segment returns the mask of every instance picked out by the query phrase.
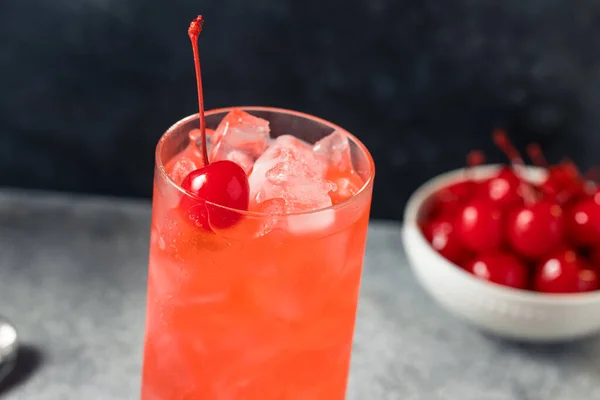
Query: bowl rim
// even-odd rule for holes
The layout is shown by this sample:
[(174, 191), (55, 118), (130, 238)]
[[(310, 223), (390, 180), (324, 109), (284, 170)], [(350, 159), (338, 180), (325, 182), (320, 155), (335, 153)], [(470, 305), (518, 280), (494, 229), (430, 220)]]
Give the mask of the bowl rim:
[[(542, 293), (507, 287), (480, 279), (475, 277), (456, 264), (440, 256), (441, 263), (444, 268), (452, 268), (458, 271), (463, 278), (483, 287), (484, 286), (498, 294), (512, 297), (520, 301), (540, 304), (557, 305), (580, 305), (600, 302), (600, 290), (592, 292), (563, 294)], [(405, 208), (403, 223), (404, 229), (415, 229), (418, 234), (414, 237), (431, 252), (437, 253), (426, 239), (418, 225), (418, 214), (425, 201), (439, 189), (450, 184), (464, 180), (466, 168), (461, 168), (440, 174), (423, 183), (410, 197)], [(473, 174), (478, 178), (485, 178), (490, 177), (505, 165), (499, 164), (489, 164), (470, 168), (469, 173)], [(538, 167), (526, 166), (518, 173), (526, 175), (534, 181), (541, 181), (546, 174), (546, 170)]]

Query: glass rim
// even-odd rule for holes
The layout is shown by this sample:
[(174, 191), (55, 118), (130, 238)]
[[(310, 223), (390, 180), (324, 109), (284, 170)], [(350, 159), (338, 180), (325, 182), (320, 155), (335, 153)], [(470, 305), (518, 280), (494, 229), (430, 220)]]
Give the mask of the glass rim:
[[(207, 204), (213, 207), (224, 210), (236, 212), (244, 216), (264, 217), (273, 216), (279, 216), (283, 217), (314, 214), (330, 210), (336, 210), (347, 207), (356, 201), (356, 199), (372, 188), (375, 175), (375, 165), (372, 156), (364, 144), (357, 138), (345, 129), (324, 119), (305, 113), (276, 107), (256, 106), (231, 106), (210, 110), (205, 112), (206, 117), (221, 113), (229, 112), (235, 109), (240, 109), (246, 111), (264, 111), (285, 114), (314, 121), (332, 128), (341, 132), (356, 144), (360, 150), (367, 158), (369, 169), (369, 174), (368, 178), (358, 192), (351, 197), (339, 203), (323, 208), (305, 211), (299, 211), (291, 213), (274, 213), (236, 209), (218, 204), (205, 199), (200, 199)], [(171, 125), (161, 136), (156, 146), (155, 153), (155, 162), (160, 174), (169, 184), (177, 189), (182, 195), (192, 197), (192, 195), (171, 179), (165, 168), (164, 164), (161, 157), (161, 151), (165, 142), (172, 132), (191, 121), (198, 118), (198, 113), (183, 118)]]

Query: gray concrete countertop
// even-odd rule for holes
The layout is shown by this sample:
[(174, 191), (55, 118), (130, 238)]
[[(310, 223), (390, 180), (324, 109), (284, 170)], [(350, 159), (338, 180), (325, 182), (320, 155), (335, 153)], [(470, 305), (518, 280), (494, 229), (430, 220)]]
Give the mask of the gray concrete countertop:
[[(102, 198), (73, 197), (46, 193), (2, 191), (0, 195), (0, 313), (14, 321), (24, 345), (17, 370), (0, 389), (0, 397), (9, 399), (104, 400), (138, 399), (144, 317), (145, 287), (150, 208), (149, 203)], [(418, 286), (411, 273), (400, 245), (400, 225), (376, 222), (370, 226), (348, 398), (355, 400), (600, 400), (600, 338), (560, 345), (528, 345), (509, 343), (488, 337), (460, 322), (437, 307)]]

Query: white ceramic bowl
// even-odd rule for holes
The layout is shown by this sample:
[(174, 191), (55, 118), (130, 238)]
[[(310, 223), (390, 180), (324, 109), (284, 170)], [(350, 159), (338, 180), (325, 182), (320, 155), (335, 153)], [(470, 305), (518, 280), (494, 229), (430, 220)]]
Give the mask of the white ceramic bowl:
[[(425, 201), (439, 189), (455, 182), (464, 180), (465, 171), (461, 169), (440, 175), (422, 185), (409, 199), (404, 215), (403, 244), (411, 267), (421, 285), (444, 309), (483, 330), (510, 339), (533, 341), (562, 341), (584, 337), (600, 331), (600, 291), (580, 294), (544, 294), (509, 288), (482, 280), (477, 278), (441, 256), (432, 248), (418, 227), (417, 219)], [(498, 170), (499, 166), (481, 166), (474, 169), (475, 176), (483, 178), (492, 175)], [(522, 172), (533, 180), (543, 179), (543, 172), (535, 168), (529, 168)]]

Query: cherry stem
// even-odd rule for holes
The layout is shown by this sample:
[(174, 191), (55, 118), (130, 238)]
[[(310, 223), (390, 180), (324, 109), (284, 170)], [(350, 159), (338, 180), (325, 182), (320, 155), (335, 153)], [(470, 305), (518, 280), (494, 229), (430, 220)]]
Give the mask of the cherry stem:
[(548, 168), (548, 163), (544, 156), (543, 152), (540, 146), (536, 143), (532, 143), (527, 146), (527, 153), (529, 157), (536, 166), (544, 168)]
[(485, 163), (485, 155), (482, 151), (478, 150), (474, 150), (469, 152), (467, 156), (467, 175), (466, 177), (468, 181), (475, 181), (474, 171), (473, 173), (473, 167), (479, 166)]
[(506, 154), (517, 177), (519, 178), (521, 191), (525, 204), (529, 205), (534, 203), (536, 200), (536, 194), (532, 186), (522, 178), (520, 171), (525, 169), (525, 164), (521, 155), (514, 145), (513, 145), (504, 129), (497, 128), (493, 133), (493, 141), (500, 150)]
[(202, 82), (200, 64), (198, 45), (198, 40), (199, 36), (202, 31), (204, 21), (202, 16), (199, 16), (191, 22), (188, 30), (188, 34), (191, 41), (193, 51), (196, 77), (199, 111), (199, 117), (202, 146), (202, 158), (205, 166), (209, 164), (207, 149), (206, 128)]
[(493, 138), (494, 142), (499, 149), (506, 154), (509, 160), (512, 164), (520, 166), (524, 166), (525, 164), (519, 152), (508, 138), (506, 131), (502, 129), (496, 129), (493, 134)]

